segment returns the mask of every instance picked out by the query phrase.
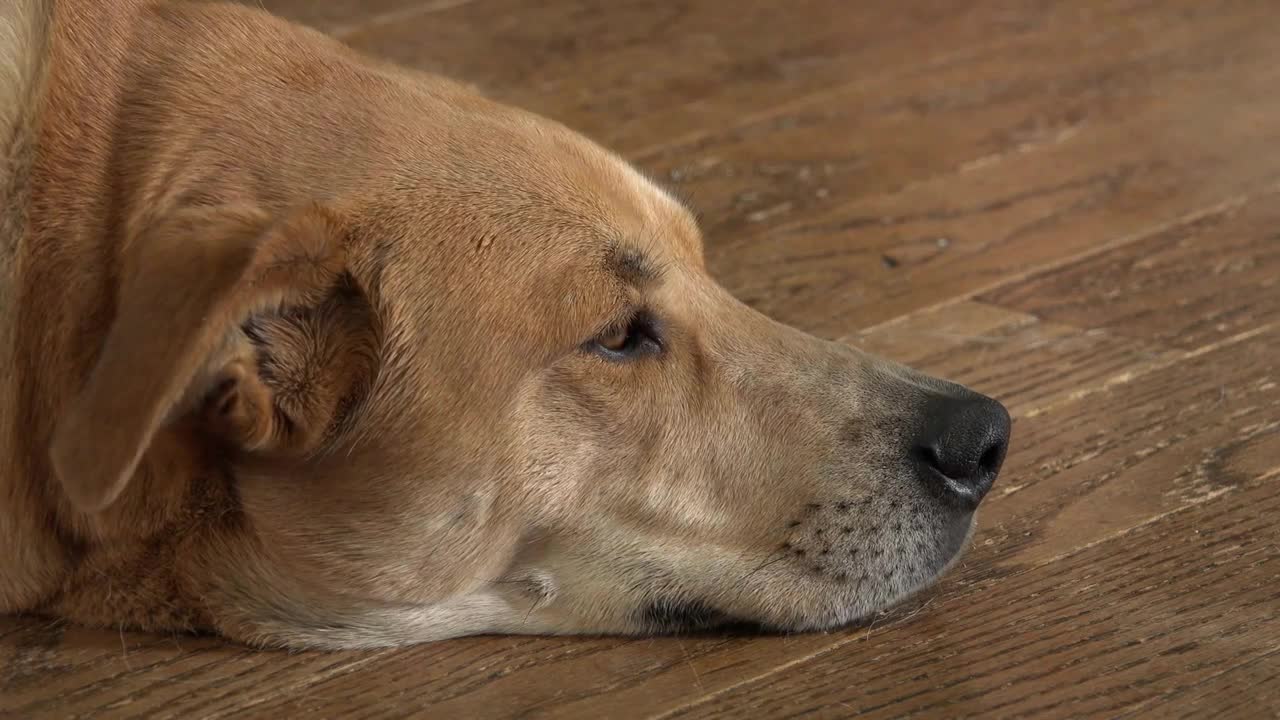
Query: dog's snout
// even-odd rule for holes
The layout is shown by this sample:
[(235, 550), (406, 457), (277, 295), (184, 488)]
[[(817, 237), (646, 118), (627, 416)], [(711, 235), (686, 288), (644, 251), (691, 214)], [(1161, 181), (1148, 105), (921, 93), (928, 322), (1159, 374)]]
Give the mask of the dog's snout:
[(969, 510), (976, 508), (993, 484), (1004, 459), (1009, 441), (1011, 421), (1008, 412), (1002, 404), (983, 395), (967, 392), (962, 395), (934, 395), (925, 405), (919, 433), (915, 439), (914, 456), (923, 480), (930, 489), (948, 503)]

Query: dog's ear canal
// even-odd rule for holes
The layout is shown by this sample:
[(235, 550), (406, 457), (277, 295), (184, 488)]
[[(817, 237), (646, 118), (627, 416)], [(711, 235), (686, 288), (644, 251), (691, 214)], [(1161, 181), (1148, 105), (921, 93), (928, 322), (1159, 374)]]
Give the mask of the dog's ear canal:
[(122, 255), (115, 317), (82, 391), (61, 411), (50, 448), (53, 468), (73, 506), (90, 513), (107, 508), (125, 491), (158, 432), (178, 420), (191, 420), (202, 434), (234, 451), (265, 453), (309, 453), (319, 446), (372, 374), (377, 339), (366, 297), (358, 289), (348, 266), (349, 239), (340, 216), (313, 205), (273, 218), (253, 207), (221, 207), (179, 210), (133, 240)]

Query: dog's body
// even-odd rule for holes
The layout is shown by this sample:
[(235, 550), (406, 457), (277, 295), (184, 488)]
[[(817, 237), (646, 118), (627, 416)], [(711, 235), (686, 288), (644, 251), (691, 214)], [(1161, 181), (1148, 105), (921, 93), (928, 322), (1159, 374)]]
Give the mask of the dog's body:
[(697, 230), (682, 206), (610, 154), (559, 125), (486, 100), (458, 84), (365, 59), (323, 36), (247, 8), (134, 0), (16, 0), (0, 12), (0, 92), (0, 199), (0, 547), (0, 612), (37, 611), (97, 625), (213, 631), (248, 642), (338, 647), (398, 644), (479, 632), (648, 632), (744, 620), (784, 629), (827, 627), (862, 617), (931, 582), (959, 553), (1007, 446), (1008, 415), (989, 399), (775, 324), (735, 302), (705, 275)]

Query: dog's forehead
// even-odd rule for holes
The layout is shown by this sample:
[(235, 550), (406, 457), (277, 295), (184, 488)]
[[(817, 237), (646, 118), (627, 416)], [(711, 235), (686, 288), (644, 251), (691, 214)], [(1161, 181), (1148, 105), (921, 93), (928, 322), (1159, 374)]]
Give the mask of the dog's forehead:
[(605, 241), (606, 269), (637, 285), (649, 284), (658, 279), (661, 270), (672, 265), (702, 266), (702, 240), (692, 213), (672, 192), (649, 179), (626, 162), (610, 154), (601, 152), (595, 160), (595, 180), (590, 189), (591, 202), (599, 208)]
[(651, 180), (621, 158), (571, 130), (537, 117), (529, 117), (527, 121), (531, 130), (523, 134), (517, 150), (537, 177), (522, 177), (520, 189), (539, 188), (549, 216), (575, 219), (585, 236), (566, 235), (565, 240), (595, 246), (612, 259), (643, 257), (655, 262), (699, 260), (701, 256), (701, 240), (691, 214), (675, 195)]
[(457, 273), (486, 272), (510, 281), (532, 275), (560, 272), (582, 273), (601, 270), (629, 275), (650, 267), (679, 263), (701, 264), (701, 240), (691, 214), (679, 200), (618, 157), (559, 124), (504, 108), (478, 114), (452, 137), (433, 144), (403, 143), (417, 152), (399, 157), (386, 175), (391, 185), (379, 193), (377, 230), (387, 273), (406, 273), (405, 282), (439, 273), (423, 274), (423, 264), (442, 265)]
[[(701, 241), (691, 214), (680, 202), (621, 159), (558, 124), (497, 114), (481, 116), (455, 139), (423, 146), (402, 138), (402, 152), (373, 174), (378, 182), (355, 207), (360, 247), (358, 277), (374, 294), (385, 332), (401, 349), (394, 354), (410, 364), (431, 361), (445, 347), (451, 356), (493, 356), (493, 348), (523, 348), (519, 361), (529, 361), (533, 353), (573, 347), (599, 326), (614, 320), (642, 292), (673, 276), (672, 267), (702, 266)], [(485, 366), (496, 373), (500, 364), (492, 361)]]

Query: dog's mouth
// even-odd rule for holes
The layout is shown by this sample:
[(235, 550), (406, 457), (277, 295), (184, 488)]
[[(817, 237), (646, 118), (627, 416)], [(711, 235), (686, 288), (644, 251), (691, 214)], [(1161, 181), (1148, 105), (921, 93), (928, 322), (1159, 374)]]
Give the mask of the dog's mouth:
[(732, 615), (701, 601), (658, 599), (640, 608), (635, 614), (635, 623), (653, 634), (687, 634), (714, 631), (718, 634), (741, 634), (756, 635), (769, 632), (769, 628), (761, 623)]
[[(706, 599), (660, 595), (653, 600), (636, 608), (631, 615), (631, 624), (643, 633), (656, 635), (712, 633), (716, 635), (757, 635), (856, 626), (933, 585), (963, 556), (973, 532), (972, 514), (966, 514), (938, 529), (937, 546), (938, 555), (930, 560), (923, 572), (906, 570), (894, 571), (895, 583), (882, 588), (866, 588), (869, 594), (877, 597), (874, 603), (863, 605), (845, 593), (832, 593), (829, 598), (832, 603), (819, 608), (811, 607), (797, 615), (790, 614), (763, 619), (726, 611)], [(847, 584), (855, 583), (856, 572), (852, 569), (840, 575)]]

